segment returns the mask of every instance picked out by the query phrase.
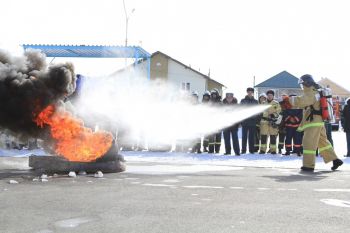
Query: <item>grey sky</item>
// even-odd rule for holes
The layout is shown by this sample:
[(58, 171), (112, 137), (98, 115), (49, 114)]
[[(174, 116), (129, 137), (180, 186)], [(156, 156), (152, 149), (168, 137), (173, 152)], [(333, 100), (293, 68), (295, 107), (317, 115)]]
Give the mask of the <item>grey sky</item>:
[[(343, 0), (326, 1), (322, 0), (242, 0), (232, 1), (218, 0), (214, 1), (162, 0), (147, 1), (143, 0), (126, 0), (128, 12), (135, 8), (135, 12), (130, 16), (129, 29), (129, 44), (141, 45), (149, 52), (161, 51), (176, 59), (188, 64), (206, 74), (211, 68), (211, 77), (219, 81), (240, 94), (248, 86), (252, 85), (253, 75), (258, 83), (284, 70), (298, 76), (308, 72), (317, 79), (327, 77), (349, 89), (348, 69), (350, 65), (350, 27), (349, 1)], [(123, 45), (125, 40), (125, 18), (122, 0), (87, 0), (83, 1), (71, 0), (50, 1), (46, 0), (10, 0), (1, 2), (1, 31), (0, 46), (5, 48), (15, 44), (30, 43), (85, 44), (102, 44)], [(114, 69), (112, 61), (105, 61), (106, 66), (96, 65), (96, 72), (101, 75), (101, 70)]]

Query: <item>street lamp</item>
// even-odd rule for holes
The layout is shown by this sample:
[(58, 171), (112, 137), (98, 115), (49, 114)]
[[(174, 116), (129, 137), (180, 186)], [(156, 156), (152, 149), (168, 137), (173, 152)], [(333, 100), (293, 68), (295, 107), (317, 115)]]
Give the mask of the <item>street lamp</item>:
[(126, 25), (126, 29), (125, 42), (125, 46), (129, 45), (128, 44), (128, 24), (131, 14), (134, 13), (135, 9), (135, 8), (132, 9), (130, 13), (130, 15), (128, 15), (125, 4), (125, 0), (123, 0), (124, 11), (125, 13)]

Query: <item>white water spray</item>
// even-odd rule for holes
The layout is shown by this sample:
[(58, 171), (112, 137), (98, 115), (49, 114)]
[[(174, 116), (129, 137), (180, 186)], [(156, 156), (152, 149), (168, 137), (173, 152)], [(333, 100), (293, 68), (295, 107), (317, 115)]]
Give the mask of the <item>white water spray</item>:
[(86, 78), (83, 83), (81, 95), (77, 104), (77, 113), (85, 119), (94, 118), (94, 123), (104, 126), (105, 130), (111, 129), (116, 126), (119, 130), (123, 130), (127, 132), (129, 140), (136, 141), (141, 134), (150, 143), (171, 143), (177, 140), (188, 140), (200, 137), (223, 129), (261, 112), (267, 108), (266, 106), (258, 106), (250, 107), (237, 105), (237, 107), (227, 107), (221, 106), (217, 107), (201, 104), (194, 104), (189, 101), (190, 94), (179, 91), (179, 88), (160, 82), (154, 81), (150, 81), (133, 73), (129, 76), (112, 77), (102, 78)]

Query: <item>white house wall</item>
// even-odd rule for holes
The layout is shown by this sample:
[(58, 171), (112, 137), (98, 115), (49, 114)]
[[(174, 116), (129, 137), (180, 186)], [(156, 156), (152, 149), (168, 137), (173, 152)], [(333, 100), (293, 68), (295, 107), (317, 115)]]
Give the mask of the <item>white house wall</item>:
[(202, 96), (206, 89), (206, 81), (207, 81), (204, 77), (185, 67), (174, 61), (170, 60), (168, 60), (168, 82), (176, 87), (180, 90), (183, 82), (186, 83), (190, 83), (190, 91), (197, 91), (200, 97)]

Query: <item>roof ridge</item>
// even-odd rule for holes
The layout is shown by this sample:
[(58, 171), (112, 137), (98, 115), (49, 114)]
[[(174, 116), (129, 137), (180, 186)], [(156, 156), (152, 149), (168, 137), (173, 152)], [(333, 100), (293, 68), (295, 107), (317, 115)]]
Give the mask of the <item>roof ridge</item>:
[(185, 64), (176, 59), (175, 59), (172, 57), (160, 51), (157, 51), (153, 53), (152, 52), (151, 57), (157, 54), (161, 54), (174, 61), (188, 69), (189, 69), (197, 73), (207, 79), (215, 82), (223, 86), (226, 86), (221, 83), (213, 79), (207, 75), (204, 74)]
[(257, 87), (261, 87), (280, 88), (297, 88), (299, 89), (300, 87), (298, 83), (298, 78), (287, 71), (285, 70), (281, 72), (264, 81), (254, 86)]

